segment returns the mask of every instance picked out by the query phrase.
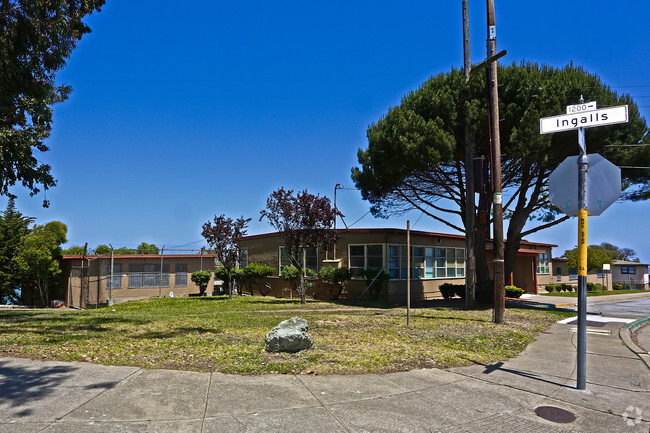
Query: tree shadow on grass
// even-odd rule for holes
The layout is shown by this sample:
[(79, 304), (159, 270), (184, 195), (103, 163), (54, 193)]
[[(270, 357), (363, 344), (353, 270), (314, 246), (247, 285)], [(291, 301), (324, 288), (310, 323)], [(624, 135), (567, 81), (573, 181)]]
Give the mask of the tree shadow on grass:
[(177, 337), (195, 333), (202, 334), (207, 334), (218, 335), (224, 332), (223, 330), (218, 328), (196, 327), (179, 327), (168, 331), (162, 332), (151, 332), (143, 334), (138, 335), (132, 338), (145, 339), (164, 339)]

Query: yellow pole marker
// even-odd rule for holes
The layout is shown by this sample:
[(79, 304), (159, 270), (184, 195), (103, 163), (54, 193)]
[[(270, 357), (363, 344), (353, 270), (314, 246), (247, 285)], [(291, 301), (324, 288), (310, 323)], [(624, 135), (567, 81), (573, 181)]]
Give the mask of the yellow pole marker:
[(579, 237), (578, 244), (578, 275), (586, 277), (587, 275), (587, 236), (588, 214), (588, 209), (578, 209), (579, 223), (579, 228), (578, 232)]

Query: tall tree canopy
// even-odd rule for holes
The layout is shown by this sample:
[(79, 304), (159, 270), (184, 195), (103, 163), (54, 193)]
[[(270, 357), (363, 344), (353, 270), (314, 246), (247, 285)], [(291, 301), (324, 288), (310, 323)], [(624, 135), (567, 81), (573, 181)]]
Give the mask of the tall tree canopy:
[(222, 278), (227, 286), (230, 300), (233, 296), (233, 289), (232, 285), (233, 277), (236, 268), (240, 263), (241, 258), (239, 248), (239, 241), (247, 234), (247, 226), (251, 219), (246, 219), (242, 216), (236, 220), (229, 218), (223, 215), (215, 216), (212, 222), (209, 221), (202, 225), (202, 236), (204, 237), (223, 268), (225, 272), (225, 278)]
[[(612, 264), (612, 258), (610, 253), (607, 249), (600, 245), (589, 245), (587, 248), (587, 270), (601, 270), (603, 264)], [(578, 268), (578, 249), (576, 245), (572, 250), (566, 250), (562, 256), (569, 259), (568, 266), (572, 268)]]
[(68, 85), (56, 86), (55, 75), (64, 65), (78, 42), (91, 29), (82, 21), (85, 16), (100, 9), (105, 0), (0, 0), (0, 195), (10, 195), (9, 188), (19, 182), (34, 194), (39, 191), (38, 184), (48, 189), (57, 183), (50, 172), (50, 166), (37, 160), (35, 151), (44, 152), (49, 148), (42, 142), (49, 136), (52, 126), (52, 106), (67, 99), (71, 89)]
[(56, 220), (41, 226), (36, 225), (25, 238), (20, 252), (15, 259), (21, 274), (24, 284), (34, 284), (38, 290), (42, 306), (48, 306), (49, 300), (49, 286), (61, 272), (58, 260), (61, 256), (61, 245), (67, 242), (67, 226), (63, 223)]
[[(463, 71), (455, 69), (432, 77), (419, 88), (403, 97), (400, 105), (392, 108), (377, 122), (370, 125), (367, 131), (368, 147), (358, 151), (359, 167), (352, 168), (352, 178), (366, 200), (370, 201), (374, 216), (385, 216), (390, 212), (420, 211), (458, 231), (465, 232), (465, 129), (467, 125), (477, 155), (489, 156), (488, 114), (484, 78), (480, 75), (466, 83)], [(509, 219), (505, 257), (506, 274), (512, 271), (517, 250), (523, 237), (568, 219), (548, 202), (548, 176), (566, 157), (578, 153), (576, 131), (571, 131), (547, 135), (539, 134), (539, 118), (564, 113), (566, 105), (577, 103), (582, 95), (588, 101), (597, 101), (599, 107), (628, 104), (629, 108), (629, 123), (586, 130), (586, 141), (589, 154), (601, 152), (617, 165), (648, 165), (650, 155), (648, 147), (619, 147), (623, 144), (648, 143), (648, 128), (630, 95), (619, 95), (593, 74), (573, 65), (557, 68), (525, 63), (499, 68), (499, 102), (504, 200), (504, 215)], [(626, 198), (635, 200), (648, 198), (648, 172), (622, 170)], [(477, 243), (477, 272), (488, 268), (484, 250)]]
[(272, 193), (267, 200), (266, 209), (261, 211), (260, 220), (266, 218), (274, 229), (279, 232), (283, 240), (286, 254), (290, 262), (300, 273), (300, 280), (298, 291), (301, 298), (301, 303), (306, 303), (306, 286), (304, 281), (305, 267), (303, 260), (304, 249), (308, 247), (318, 247), (326, 249), (333, 245), (339, 235), (332, 229), (335, 216), (340, 213), (331, 206), (330, 198), (311, 194), (306, 190), (293, 194), (293, 190), (287, 190), (280, 188)]
[(16, 209), (14, 200), (10, 198), (5, 211), (0, 214), (0, 303), (5, 303), (10, 300), (14, 304), (17, 300), (17, 290), (20, 285), (20, 279), (19, 270), (15, 259), (21, 250), (25, 238), (30, 231), (29, 227), (34, 219), (23, 215)]

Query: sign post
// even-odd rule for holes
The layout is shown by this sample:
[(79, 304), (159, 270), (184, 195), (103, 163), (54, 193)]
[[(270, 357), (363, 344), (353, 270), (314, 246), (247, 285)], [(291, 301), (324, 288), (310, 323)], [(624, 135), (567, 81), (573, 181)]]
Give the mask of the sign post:
[[(576, 388), (580, 390), (586, 390), (586, 343), (587, 271), (587, 231), (589, 207), (588, 173), (589, 161), (586, 150), (585, 135), (585, 128), (602, 126), (619, 123), (624, 123), (628, 121), (628, 105), (596, 109), (596, 102), (585, 103), (582, 97), (579, 104), (567, 106), (567, 114), (540, 119), (540, 133), (545, 134), (576, 129), (578, 130), (578, 142), (580, 154), (577, 160), (578, 168), (578, 261), (578, 323), (577, 366), (577, 381)], [(620, 177), (612, 181), (618, 181), (620, 194)], [(555, 192), (550, 190), (551, 195)]]

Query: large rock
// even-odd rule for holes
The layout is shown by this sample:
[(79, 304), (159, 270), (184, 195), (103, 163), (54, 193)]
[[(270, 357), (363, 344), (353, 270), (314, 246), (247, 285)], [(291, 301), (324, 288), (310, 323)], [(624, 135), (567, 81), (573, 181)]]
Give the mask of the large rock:
[(265, 342), (265, 350), (269, 352), (287, 352), (294, 353), (312, 347), (313, 343), (313, 339), (308, 333), (308, 323), (304, 318), (294, 317), (281, 322), (276, 326), (266, 335)]

